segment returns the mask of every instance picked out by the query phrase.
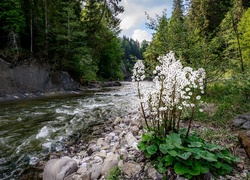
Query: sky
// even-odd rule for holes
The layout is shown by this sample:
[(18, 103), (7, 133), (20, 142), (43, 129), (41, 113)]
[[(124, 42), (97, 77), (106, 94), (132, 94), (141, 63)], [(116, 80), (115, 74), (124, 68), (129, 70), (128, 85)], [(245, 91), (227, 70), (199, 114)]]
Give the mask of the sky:
[(170, 17), (172, 12), (172, 10), (173, 0), (122, 0), (121, 5), (124, 6), (125, 11), (121, 14), (118, 17), (122, 20), (120, 26), (122, 30), (120, 34), (121, 37), (125, 35), (125, 36), (130, 37), (141, 42), (144, 40), (148, 40), (149, 42), (152, 38), (152, 35), (153, 31), (147, 28), (146, 25), (147, 20), (146, 18), (145, 11), (151, 17), (155, 19), (156, 15), (156, 14), (161, 15), (162, 15), (163, 10), (166, 9), (167, 11), (167, 16)]

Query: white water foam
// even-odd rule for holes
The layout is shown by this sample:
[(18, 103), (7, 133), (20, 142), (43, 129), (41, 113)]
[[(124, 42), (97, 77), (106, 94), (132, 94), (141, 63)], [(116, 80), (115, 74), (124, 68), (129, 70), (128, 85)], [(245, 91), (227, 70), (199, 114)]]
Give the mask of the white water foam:
[(39, 158), (34, 156), (32, 157), (31, 157), (29, 161), (29, 165), (34, 165), (38, 162)]
[(56, 113), (61, 114), (74, 115), (75, 115), (75, 112), (74, 112), (64, 109), (63, 110), (59, 108), (57, 110), (56, 108)]
[(44, 126), (39, 132), (36, 136), (36, 139), (43, 138), (49, 135), (49, 130), (47, 126)]

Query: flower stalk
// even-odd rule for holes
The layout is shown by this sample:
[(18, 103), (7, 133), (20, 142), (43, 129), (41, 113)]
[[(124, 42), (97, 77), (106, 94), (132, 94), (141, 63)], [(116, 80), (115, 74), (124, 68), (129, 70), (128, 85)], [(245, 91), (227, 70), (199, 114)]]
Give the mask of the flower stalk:
[[(204, 94), (204, 89), (205, 71), (201, 68), (196, 71), (189, 67), (183, 67), (180, 61), (175, 59), (173, 51), (166, 55), (158, 58), (159, 64), (154, 71), (155, 76), (153, 80), (154, 84), (154, 88), (148, 91), (142, 95), (140, 89), (140, 82), (145, 78), (144, 71), (145, 68), (142, 60), (138, 60), (135, 65), (133, 71), (132, 81), (137, 82), (138, 91), (138, 95), (140, 102), (142, 112), (148, 131), (154, 130), (156, 134), (161, 134), (161, 136), (165, 136), (174, 131), (178, 132), (180, 128), (180, 124), (182, 116), (182, 111), (185, 110), (189, 111), (191, 115), (189, 122), (188, 129), (186, 136), (187, 138), (191, 129), (191, 125), (194, 119), (195, 107), (198, 105), (201, 98), (200, 94)], [(146, 114), (149, 116), (146, 119)]]

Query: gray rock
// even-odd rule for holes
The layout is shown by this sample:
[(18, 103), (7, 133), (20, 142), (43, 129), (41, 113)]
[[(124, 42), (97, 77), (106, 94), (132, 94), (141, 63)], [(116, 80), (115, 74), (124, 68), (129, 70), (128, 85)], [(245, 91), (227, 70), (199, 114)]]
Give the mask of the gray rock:
[(79, 180), (83, 180), (82, 179), (86, 180), (90, 180), (91, 174), (91, 170), (86, 166), (82, 166), (78, 169), (77, 174), (80, 175), (79, 178)]
[(137, 140), (133, 135), (131, 132), (127, 132), (129, 133), (125, 136), (125, 138), (129, 146), (134, 146), (134, 145), (137, 141)]
[(52, 72), (49, 66), (44, 65), (40, 65), (35, 63), (24, 64), (12, 67), (11, 68), (11, 64), (4, 61), (0, 58), (0, 70), (1, 74), (0, 79), (1, 84), (0, 89), (0, 96), (2, 95), (18, 93), (22, 93), (27, 92), (23, 95), (39, 91), (50, 91), (71, 90), (76, 90), (79, 88), (79, 84), (74, 81), (67, 72)]
[(77, 171), (78, 168), (77, 165), (76, 161), (75, 161), (71, 159), (66, 158), (63, 158), (59, 159), (52, 159), (47, 162), (44, 171), (43, 176), (43, 180), (61, 180), (65, 178), (67, 176)]
[(243, 129), (250, 129), (250, 121), (246, 121), (241, 127)]
[(104, 161), (103, 166), (101, 173), (103, 175), (107, 175), (108, 172), (113, 168), (118, 165), (119, 160), (119, 156), (116, 154), (110, 153)]
[(125, 174), (131, 178), (132, 177), (139, 173), (142, 169), (140, 165), (141, 164), (133, 163), (127, 163), (125, 164), (121, 167), (121, 171), (125, 173)]
[(101, 175), (101, 173), (103, 166), (102, 164), (94, 164), (92, 165), (91, 174), (91, 179), (98, 179)]
[(238, 127), (244, 129), (250, 129), (250, 113), (246, 113), (246, 114), (237, 115), (234, 119), (233, 126)]

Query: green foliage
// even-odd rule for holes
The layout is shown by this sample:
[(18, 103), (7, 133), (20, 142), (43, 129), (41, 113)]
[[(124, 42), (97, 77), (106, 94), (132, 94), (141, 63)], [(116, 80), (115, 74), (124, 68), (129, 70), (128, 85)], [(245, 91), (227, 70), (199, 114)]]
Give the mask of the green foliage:
[(246, 63), (246, 67), (249, 68), (250, 66), (250, 23), (249, 25), (250, 19), (250, 7), (243, 15), (243, 16), (240, 22), (239, 23), (238, 27), (240, 36), (240, 40), (242, 49), (242, 53), (244, 62), (245, 65)]
[[(100, 79), (123, 79), (121, 63), (122, 52), (118, 37), (120, 20), (116, 16), (124, 11), (123, 7), (119, 5), (120, 0), (89, 0), (81, 1), (77, 0), (67, 1), (60, 0), (56, 1), (42, 0), (31, 0), (27, 1), (19, 0), (4, 0), (0, 2), (0, 51), (2, 56), (5, 51), (4, 56), (9, 55), (8, 59), (13, 59), (12, 62), (19, 64), (22, 59), (38, 60), (43, 63), (50, 64), (51, 69), (67, 71), (78, 81), (82, 82)], [(24, 59), (20, 54), (23, 52), (30, 52), (24, 55)]]
[(121, 178), (119, 178), (121, 174), (121, 171), (119, 167), (117, 166), (114, 167), (114, 168), (110, 170), (106, 178), (108, 179), (106, 180), (118, 180)]
[(210, 172), (217, 175), (224, 175), (230, 173), (232, 170), (232, 164), (240, 161), (240, 159), (231, 155), (228, 151), (220, 146), (208, 143), (204, 140), (196, 135), (191, 135), (186, 138), (185, 135), (185, 130), (181, 129), (178, 134), (173, 132), (172, 132), (165, 138), (159, 138), (154, 131), (142, 134), (142, 140), (138, 144), (138, 148), (143, 151), (160, 173), (165, 173), (169, 167), (173, 167), (176, 174), (181, 175), (189, 179), (196, 176), (200, 176), (205, 173)]
[(136, 60), (139, 59), (143, 59), (142, 53), (143, 54), (146, 50), (147, 45), (148, 47), (148, 43), (147, 41), (143, 41), (140, 48), (140, 44), (139, 42), (125, 36), (124, 35), (121, 39), (120, 37), (121, 47), (123, 52), (122, 59), (123, 67), (123, 71), (125, 78), (126, 79), (130, 79), (132, 74), (132, 72), (131, 72)]
[(203, 113), (197, 113), (197, 119), (207, 122), (212, 122), (219, 126), (225, 126), (229, 125), (228, 121), (233, 118), (238, 114), (247, 113), (250, 108), (249, 98), (250, 100), (250, 86), (249, 71), (248, 73), (225, 79), (212, 83), (207, 86), (206, 93), (203, 99), (209, 104), (213, 104), (214, 108), (213, 113), (209, 113), (209, 108)]

